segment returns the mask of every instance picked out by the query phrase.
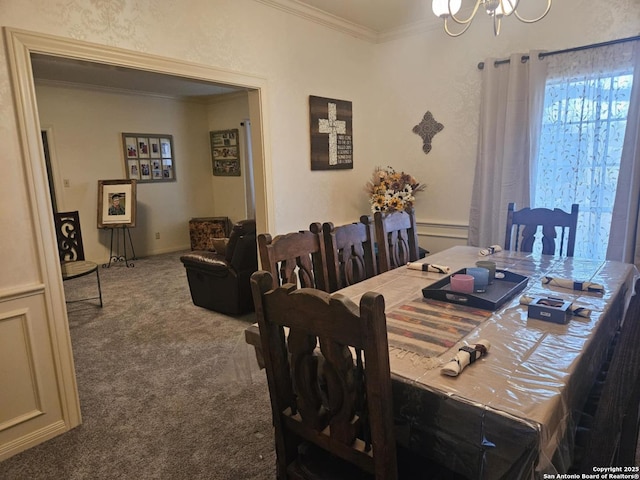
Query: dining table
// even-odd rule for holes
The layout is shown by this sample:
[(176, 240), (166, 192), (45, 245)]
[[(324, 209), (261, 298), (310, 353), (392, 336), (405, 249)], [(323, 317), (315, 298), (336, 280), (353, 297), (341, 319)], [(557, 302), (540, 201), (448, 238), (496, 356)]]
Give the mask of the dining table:
[[(436, 268), (420, 270), (402, 266), (337, 291), (357, 304), (364, 293), (371, 291), (384, 294), (397, 442), (469, 479), (540, 479), (568, 472), (572, 463), (575, 432), (585, 400), (601, 369), (634, 289), (638, 271), (634, 265), (613, 261), (564, 257), (462, 246), (456, 246), (423, 258), (419, 262)], [(483, 294), (430, 295), (433, 289), (448, 289), (451, 274), (474, 267), (479, 260), (496, 262), (496, 283), (512, 274), (517, 280), (491, 309), (476, 302)], [(569, 310), (559, 322), (530, 317), (527, 299), (552, 298), (581, 311), (582, 315), (571, 315)], [(490, 346), (487, 352), (455, 376), (443, 374), (443, 369), (460, 351), (482, 342)], [(254, 324), (245, 330), (245, 341), (255, 348), (259, 357), (261, 348), (258, 325)], [(603, 288), (597, 291), (579, 289), (585, 281)], [(562, 287), (545, 279), (565, 280)]]

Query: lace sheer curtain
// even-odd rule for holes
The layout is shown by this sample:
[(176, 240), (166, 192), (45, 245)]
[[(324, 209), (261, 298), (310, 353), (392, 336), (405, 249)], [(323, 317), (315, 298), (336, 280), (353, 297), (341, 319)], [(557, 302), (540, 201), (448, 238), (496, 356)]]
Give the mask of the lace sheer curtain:
[(633, 81), (633, 44), (624, 43), (549, 56), (544, 59), (547, 65), (547, 79), (538, 154), (532, 165), (532, 206), (570, 210), (572, 202), (580, 205), (575, 256), (585, 258), (604, 259), (606, 255), (619, 176)]
[(494, 67), (494, 59), (486, 59), (483, 74), (479, 141), (470, 215), (469, 245), (482, 246), (504, 243), (507, 204), (515, 201), (518, 209), (525, 206), (570, 209), (572, 203), (579, 203), (580, 211), (575, 256), (598, 259), (605, 258), (640, 264), (640, 82), (633, 82), (633, 72), (640, 79), (640, 41), (636, 39), (610, 45), (539, 57), (537, 52), (530, 52), (528, 62), (523, 63), (521, 54), (512, 54), (508, 63)]

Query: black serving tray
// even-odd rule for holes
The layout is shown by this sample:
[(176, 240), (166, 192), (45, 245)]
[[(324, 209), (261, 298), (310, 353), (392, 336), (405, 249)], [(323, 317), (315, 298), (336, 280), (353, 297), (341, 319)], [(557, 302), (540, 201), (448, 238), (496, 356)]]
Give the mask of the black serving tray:
[[(449, 302), (492, 311), (496, 310), (516, 294), (524, 289), (527, 285), (529, 277), (521, 275), (505, 270), (496, 270), (496, 274), (500, 273), (504, 274), (504, 278), (495, 278), (493, 283), (489, 284), (485, 292), (481, 293), (466, 293), (451, 291), (450, 286), (450, 276), (442, 279), (429, 286), (422, 289), (423, 295), (426, 298)], [(466, 274), (466, 268), (464, 268), (452, 274)]]

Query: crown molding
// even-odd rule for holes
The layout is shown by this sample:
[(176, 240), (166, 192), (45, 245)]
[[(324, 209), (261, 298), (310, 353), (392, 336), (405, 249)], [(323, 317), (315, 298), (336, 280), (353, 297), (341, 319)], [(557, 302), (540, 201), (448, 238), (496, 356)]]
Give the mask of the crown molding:
[(377, 31), (349, 21), (342, 18), (306, 4), (298, 0), (253, 0), (271, 7), (341, 32), (364, 40), (373, 43), (382, 43), (417, 34), (438, 30), (442, 28), (440, 22), (435, 22), (427, 20), (423, 20), (386, 31)]
[(296, 0), (254, 0), (268, 6), (322, 25), (358, 38), (374, 43), (378, 42), (379, 33), (374, 30), (367, 28), (303, 3)]
[(247, 90), (241, 90), (235, 92), (213, 95), (206, 97), (206, 101), (207, 105), (212, 105), (225, 103), (225, 102), (247, 99)]
[(395, 29), (379, 33), (378, 38), (376, 43), (382, 43), (402, 38), (413, 35), (429, 32), (438, 31), (442, 29), (442, 25), (440, 23), (436, 24), (432, 21), (422, 20)]

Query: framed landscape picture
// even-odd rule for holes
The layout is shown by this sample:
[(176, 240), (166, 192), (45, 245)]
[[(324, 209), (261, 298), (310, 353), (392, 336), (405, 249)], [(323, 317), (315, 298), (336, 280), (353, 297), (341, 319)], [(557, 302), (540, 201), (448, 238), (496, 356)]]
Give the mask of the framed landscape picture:
[(173, 139), (172, 135), (158, 134), (122, 133), (125, 167), (127, 179), (136, 180), (141, 183), (176, 181)]
[(238, 135), (238, 129), (229, 129), (231, 130), (210, 131), (210, 139), (212, 155), (213, 175), (220, 176), (240, 176), (241, 174)]

